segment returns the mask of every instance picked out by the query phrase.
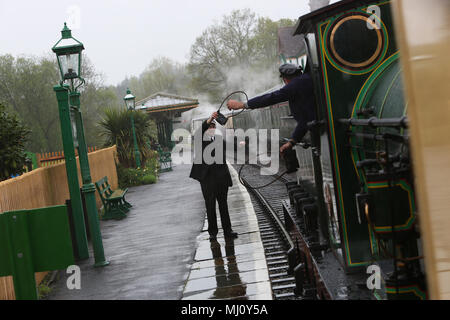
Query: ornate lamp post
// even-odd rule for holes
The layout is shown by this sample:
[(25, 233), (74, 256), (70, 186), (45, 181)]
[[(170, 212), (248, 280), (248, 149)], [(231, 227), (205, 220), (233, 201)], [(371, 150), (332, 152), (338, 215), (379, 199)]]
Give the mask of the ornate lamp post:
[(136, 165), (137, 169), (141, 167), (140, 154), (138, 147), (135, 130), (134, 120), (135, 102), (135, 96), (131, 94), (131, 90), (127, 89), (127, 94), (124, 98), (125, 104), (131, 115), (131, 124), (133, 137), (134, 147), (134, 153)]
[[(61, 38), (52, 49), (57, 57), (61, 78), (60, 85), (54, 87), (57, 96), (60, 118), (69, 189), (71, 201), (78, 253), (80, 259), (85, 259), (89, 257), (80, 190), (79, 185), (75, 153), (74, 147), (78, 149), (83, 186), (82, 191), (85, 197), (89, 226), (93, 244), (95, 262), (95, 266), (105, 266), (110, 263), (105, 260), (95, 196), (95, 187), (92, 182), (88, 158), (88, 151), (86, 146), (82, 116), (80, 110), (80, 93), (76, 90), (85, 82), (81, 75), (82, 52), (84, 48), (82, 43), (72, 37), (70, 29), (64, 24)], [(70, 86), (64, 83), (70, 81)]]

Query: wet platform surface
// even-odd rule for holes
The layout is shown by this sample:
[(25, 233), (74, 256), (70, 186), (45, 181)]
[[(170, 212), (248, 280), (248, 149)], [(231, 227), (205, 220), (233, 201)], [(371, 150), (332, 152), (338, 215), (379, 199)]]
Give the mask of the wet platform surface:
[(245, 188), (239, 184), (236, 171), (230, 167), (233, 183), (229, 191), (228, 198), (229, 211), (233, 229), (240, 236), (236, 239), (225, 239), (220, 224), (220, 218), (218, 217), (219, 232), (217, 241), (209, 241), (208, 224), (206, 219), (202, 232), (198, 237), (198, 244), (193, 265), (183, 292), (183, 300), (225, 299), (262, 300), (272, 300), (272, 294), (264, 251), (261, 240), (257, 219), (249, 196)]
[(125, 219), (117, 221), (113, 220), (101, 222), (101, 227), (106, 258), (111, 262), (110, 266), (99, 268), (93, 268), (94, 261), (92, 250), (90, 259), (77, 263), (81, 269), (81, 290), (68, 290), (66, 283), (69, 276), (63, 271), (59, 271), (59, 278), (52, 286), (52, 291), (47, 299), (54, 300), (130, 300), (227, 299), (272, 299), (271, 288), (257, 221), (250, 198), (245, 188), (239, 184), (235, 170), (230, 167), (234, 186), (230, 188), (228, 201), (231, 220), (233, 228), (239, 235), (238, 239), (225, 241), (218, 216), (219, 233), (217, 241), (210, 243), (207, 229), (206, 210), (199, 182), (189, 178), (190, 165), (177, 165), (172, 172), (162, 173), (157, 184), (130, 188), (126, 198), (133, 206)]
[(61, 271), (60, 278), (53, 287), (53, 291), (47, 299), (61, 299), (80, 300), (103, 299), (145, 299), (156, 300), (160, 299), (175, 300), (180, 298), (193, 261), (197, 242), (197, 236), (201, 233), (205, 217), (204, 203), (199, 183), (189, 177), (191, 166), (187, 165), (174, 166), (174, 171), (161, 174), (157, 184), (130, 188), (126, 198), (133, 206), (125, 219), (117, 221), (113, 220), (101, 222), (101, 227), (105, 254), (111, 265), (103, 268), (94, 268), (93, 253), (89, 260), (77, 263), (81, 268), (81, 290), (68, 290), (66, 284), (68, 275)]

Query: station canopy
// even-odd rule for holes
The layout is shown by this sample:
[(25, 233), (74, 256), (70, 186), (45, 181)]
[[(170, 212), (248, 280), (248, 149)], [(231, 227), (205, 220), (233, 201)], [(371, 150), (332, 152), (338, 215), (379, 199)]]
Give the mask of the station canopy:
[(293, 35), (295, 28), (293, 27), (282, 27), (278, 29), (278, 48), (279, 60), (280, 64), (287, 63), (298, 65), (305, 67), (306, 59), (306, 49), (305, 44), (303, 40), (303, 36), (297, 35)]
[(199, 106), (199, 100), (165, 93), (159, 92), (141, 100), (136, 103), (136, 109), (150, 113), (162, 113), (179, 114), (183, 112), (188, 111), (195, 108)]
[(158, 134), (158, 142), (162, 148), (170, 150), (173, 148), (174, 144), (171, 140), (171, 136), (174, 129), (174, 124), (179, 123), (180, 119), (182, 113), (198, 107), (200, 102), (196, 99), (189, 98), (176, 95), (159, 92), (141, 100), (136, 102), (136, 110), (148, 113), (156, 122)]

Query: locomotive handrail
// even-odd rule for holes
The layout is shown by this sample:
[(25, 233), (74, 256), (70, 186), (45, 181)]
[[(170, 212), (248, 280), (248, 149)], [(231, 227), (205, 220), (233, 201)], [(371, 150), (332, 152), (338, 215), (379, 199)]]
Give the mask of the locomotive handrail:
[(376, 110), (373, 106), (368, 108), (357, 110), (356, 113), (358, 116), (363, 116), (372, 115), (374, 114)]
[(326, 121), (324, 120), (316, 121), (318, 120), (314, 120), (312, 121), (307, 123), (307, 127), (310, 131), (311, 130), (318, 127), (322, 126), (326, 124)]
[(347, 135), (357, 137), (365, 138), (373, 140), (380, 141), (390, 140), (402, 143), (406, 143), (409, 141), (407, 136), (393, 134), (389, 133), (379, 134), (364, 133), (354, 132), (347, 132)]
[[(304, 149), (308, 149), (312, 146), (310, 142), (306, 141), (303, 141), (303, 140), (299, 142), (294, 143), (296, 144), (294, 145), (298, 145), (300, 146)], [(286, 143), (292, 140), (289, 139), (287, 138), (282, 138), (282, 142), (283, 141)]]
[(359, 126), (382, 127), (397, 127), (408, 128), (409, 122), (407, 116), (399, 118), (385, 118), (381, 119), (374, 117), (367, 119), (353, 119), (355, 118), (347, 119), (340, 119), (339, 121), (340, 123), (352, 126)]
[(380, 164), (379, 163), (377, 159), (367, 159), (365, 160), (357, 161), (357, 168), (361, 168), (376, 165)]

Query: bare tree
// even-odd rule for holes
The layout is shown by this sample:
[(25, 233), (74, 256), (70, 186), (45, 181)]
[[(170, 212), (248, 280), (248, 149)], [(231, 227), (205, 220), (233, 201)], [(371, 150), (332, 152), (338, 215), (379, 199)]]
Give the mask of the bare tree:
[(225, 16), (220, 24), (211, 26), (203, 32), (201, 36), (197, 38), (191, 49), (190, 57), (189, 70), (193, 78), (193, 86), (198, 90), (206, 92), (212, 97), (217, 96), (226, 81), (226, 70), (232, 66), (242, 64), (249, 64), (255, 53), (255, 44), (252, 40), (255, 34), (256, 23), (257, 21), (255, 14), (248, 9), (243, 10), (235, 10), (229, 15)]
[[(294, 25), (294, 21), (285, 19), (275, 22), (267, 18), (257, 18), (255, 14), (248, 9), (232, 11), (229, 15), (224, 16), (221, 22), (211, 26), (203, 32), (201, 36), (197, 38), (191, 49), (188, 70), (192, 78), (192, 87), (201, 93), (206, 93), (212, 102), (218, 102), (226, 90), (233, 90), (242, 85), (246, 77), (264, 73), (267, 69), (274, 70), (278, 62), (277, 41), (277, 31), (280, 26)], [(268, 88), (260, 87), (261, 91)], [(276, 77), (273, 84), (277, 81)]]

